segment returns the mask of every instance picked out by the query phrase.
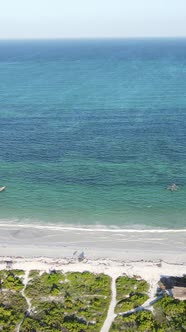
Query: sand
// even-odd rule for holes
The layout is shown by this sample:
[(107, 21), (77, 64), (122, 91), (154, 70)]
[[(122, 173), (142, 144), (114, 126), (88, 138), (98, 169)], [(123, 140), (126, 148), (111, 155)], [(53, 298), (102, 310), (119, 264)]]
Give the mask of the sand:
[(58, 257), (63, 257), (72, 258), (84, 252), (86, 258), (91, 259), (108, 258), (114, 260), (129, 262), (131, 261), (148, 260), (156, 261), (163, 260), (169, 263), (186, 264), (186, 230), (139, 230), (105, 229), (96, 228), (92, 229), (70, 228), (50, 226), (39, 226), (8, 224), (0, 223), (0, 256), (18, 256), (31, 257), (35, 256)]

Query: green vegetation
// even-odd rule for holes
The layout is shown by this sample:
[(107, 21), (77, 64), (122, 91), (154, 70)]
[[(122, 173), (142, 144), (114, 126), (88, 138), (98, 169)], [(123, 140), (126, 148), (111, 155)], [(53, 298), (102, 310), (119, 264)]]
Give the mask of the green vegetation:
[[(62, 274), (60, 271), (54, 271), (40, 275), (40, 271), (34, 270), (29, 272), (29, 280), (25, 291), (23, 281), (24, 271), (20, 270), (2, 270), (0, 273), (0, 331), (7, 332), (15, 332), (17, 327), (20, 325), (19, 332), (60, 332), (99, 332), (106, 317), (111, 298), (111, 281), (109, 276), (102, 274), (97, 275), (89, 272), (79, 273), (80, 272)], [(118, 314), (111, 327), (110, 332), (118, 332), (122, 331), (131, 332), (182, 332), (186, 331), (186, 301), (182, 301), (176, 300), (167, 295), (155, 303), (153, 312), (143, 310), (130, 314), (123, 314), (134, 308), (141, 306), (148, 298), (148, 292), (149, 286), (147, 282), (137, 277), (130, 278), (126, 276), (122, 276), (116, 280), (117, 302), (115, 312)], [(31, 302), (32, 310), (28, 313), (28, 305), (24, 297), (24, 294)]]
[(0, 331), (7, 332), (11, 332), (15, 331), (15, 328), (20, 322), (23, 318), (27, 307), (26, 301), (20, 292), (24, 286), (20, 277), (25, 273), (20, 270), (12, 270), (8, 271), (3, 269), (0, 273)]
[(130, 295), (129, 297), (122, 300), (118, 302), (115, 311), (116, 313), (120, 313), (123, 312), (128, 311), (137, 307), (138, 307), (144, 303), (148, 298), (149, 297), (145, 294), (132, 294), (134, 295)]
[[(128, 315), (118, 315), (114, 321), (111, 327), (110, 332), (118, 332), (122, 331), (129, 332), (135, 332), (139, 331), (144, 332), (186, 332), (186, 301), (182, 301), (176, 300), (171, 297), (167, 295), (163, 295), (165, 296), (154, 304), (154, 309), (153, 313), (146, 310), (139, 311), (135, 313)], [(136, 307), (145, 297), (139, 297), (140, 294), (145, 296), (145, 292), (136, 294), (130, 293), (128, 298), (125, 298), (117, 303), (116, 310), (117, 313), (126, 311), (131, 309), (131, 307)], [(129, 278), (125, 278), (125, 283), (121, 276), (118, 283), (119, 285), (118, 289), (120, 293), (118, 298), (121, 298), (121, 284), (123, 288), (126, 281), (128, 284), (125, 289), (129, 290), (134, 284), (134, 280), (126, 280)], [(135, 290), (139, 291), (147, 291), (148, 287), (144, 284), (143, 286), (138, 288), (134, 287)]]
[(31, 300), (33, 311), (24, 320), (21, 326), (20, 332), (35, 331), (62, 331), (62, 328), (72, 332), (93, 331), (100, 331), (102, 325), (106, 317), (110, 300), (110, 286), (111, 282), (109, 277), (103, 274), (96, 275), (88, 272), (80, 273), (71, 273), (63, 274), (60, 272), (54, 271), (51, 273), (44, 273), (40, 276), (36, 273), (29, 275), (33, 277), (28, 284), (25, 291), (26, 296)]
[(117, 316), (111, 327), (110, 332), (118, 332), (122, 331), (129, 332), (139, 332), (137, 331), (146, 332), (154, 332), (158, 331), (159, 332), (164, 332), (162, 331), (157, 329), (154, 318), (151, 312), (147, 311), (143, 310), (145, 311), (140, 311), (137, 313), (132, 314), (128, 316), (123, 317), (121, 316)]
[(166, 295), (154, 305), (154, 312), (152, 313), (146, 310), (135, 313), (128, 316), (117, 316), (117, 317), (111, 327), (110, 332), (118, 332), (122, 331), (129, 332), (135, 332), (139, 331), (144, 332), (186, 332), (186, 301), (175, 300), (169, 296)]
[(117, 294), (116, 298), (118, 302), (117, 303), (115, 311), (117, 313), (125, 312), (129, 310), (133, 309), (143, 304), (148, 298), (147, 292), (148, 292), (149, 287), (148, 283), (144, 280), (138, 278), (138, 279), (134, 278), (130, 278), (126, 276), (121, 276), (123, 277), (119, 277), (116, 281), (116, 288)]
[(176, 300), (171, 297), (167, 295), (166, 295), (159, 301), (154, 305), (155, 313), (155, 317), (158, 324), (162, 331), (174, 332), (179, 331), (179, 332), (186, 331), (186, 301), (182, 301)]
[(29, 279), (32, 278), (33, 278), (40, 275), (40, 271), (36, 270), (31, 270), (29, 273)]
[(134, 277), (132, 278), (125, 276), (120, 276), (116, 281), (117, 299), (117, 301), (120, 301), (125, 296), (127, 296), (132, 293), (144, 293), (148, 292), (149, 287), (148, 283), (144, 280), (135, 278)]
[(29, 274), (29, 278), (31, 278), (30, 282), (28, 283), (25, 291), (25, 295), (32, 299), (32, 305), (35, 306), (41, 299), (50, 295), (50, 296), (54, 296), (60, 293), (62, 297), (63, 296), (64, 296), (63, 292), (64, 286), (63, 288), (63, 283), (65, 279), (65, 277), (61, 272), (57, 272), (49, 274), (48, 273), (44, 273), (40, 276), (35, 270), (33, 273), (32, 272)]
[(0, 289), (7, 289), (16, 291), (20, 291), (24, 286), (20, 277), (21, 276), (24, 274), (24, 271), (20, 270), (12, 270), (8, 271), (6, 270), (1, 270), (0, 273)]

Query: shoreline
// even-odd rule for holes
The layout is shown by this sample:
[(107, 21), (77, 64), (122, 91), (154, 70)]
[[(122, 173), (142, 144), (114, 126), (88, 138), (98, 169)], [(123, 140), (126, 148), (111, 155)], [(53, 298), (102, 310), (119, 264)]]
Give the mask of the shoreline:
[(186, 264), (186, 229), (173, 232), (169, 230), (159, 231), (156, 232), (147, 230), (148, 231), (116, 230), (110, 231), (102, 229), (100, 230), (95, 228), (95, 231), (76, 228), (71, 229), (67, 227), (59, 228), (36, 225), (4, 224), (0, 223), (0, 256), (9, 256), (40, 257), (64, 257), (71, 259), (77, 257), (82, 251), (86, 259), (110, 259), (116, 261), (123, 261), (127, 262), (134, 261), (152, 261), (157, 262), (161, 260), (173, 264)]
[(121, 227), (113, 225), (105, 225), (101, 224), (89, 225), (81, 225), (77, 224), (77, 225), (72, 224), (68, 225), (64, 223), (60, 224), (59, 223), (55, 224), (49, 223), (23, 223), (12, 221), (0, 221), (0, 228), (25, 228), (25, 229), (29, 228), (33, 228), (43, 230), (41, 229), (46, 229), (54, 231), (74, 231), (97, 232), (120, 233), (176, 233), (185, 232), (186, 234), (186, 228), (179, 228), (153, 227), (155, 228), (149, 227), (141, 227), (141, 225), (135, 225), (139, 227), (137, 228)]

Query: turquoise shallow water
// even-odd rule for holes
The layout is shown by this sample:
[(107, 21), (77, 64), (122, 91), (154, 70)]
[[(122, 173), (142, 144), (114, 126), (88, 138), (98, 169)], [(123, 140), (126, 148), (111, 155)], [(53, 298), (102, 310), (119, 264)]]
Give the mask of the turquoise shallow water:
[[(0, 220), (8, 222), (60, 224), (75, 225), (101, 225), (132, 228), (164, 227), (173, 228), (185, 228), (186, 210), (186, 39), (160, 40), (47, 41), (0, 41), (0, 125), (0, 185), (6, 185), (8, 190), (0, 194)], [(179, 190), (173, 193), (164, 189), (171, 183), (179, 184)]]

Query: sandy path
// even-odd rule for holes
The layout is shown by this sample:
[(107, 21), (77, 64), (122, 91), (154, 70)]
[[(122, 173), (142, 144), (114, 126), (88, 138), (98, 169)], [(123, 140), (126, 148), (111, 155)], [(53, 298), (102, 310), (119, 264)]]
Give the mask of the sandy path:
[(111, 291), (111, 300), (109, 308), (107, 315), (107, 316), (100, 332), (107, 332), (109, 331), (112, 324), (116, 316), (115, 312), (114, 312), (116, 304), (116, 281), (117, 277), (115, 275), (113, 278), (112, 276)]
[(32, 311), (31, 310), (31, 302), (29, 298), (25, 295), (25, 290), (30, 279), (28, 278), (29, 274), (29, 272), (31, 271), (27, 270), (25, 272), (24, 281), (23, 279), (24, 287), (22, 291), (21, 290), (22, 295), (25, 299), (27, 303), (28, 308), (27, 311), (28, 312)]
[[(31, 310), (31, 302), (29, 298), (25, 295), (25, 290), (27, 286), (29, 280), (28, 275), (29, 277), (29, 272), (31, 271), (27, 270), (26, 270), (24, 275), (23, 282), (24, 286), (20, 293), (22, 294), (22, 295), (25, 299), (27, 303), (28, 308), (27, 310), (28, 314)], [(24, 317), (18, 326), (16, 330), (16, 332), (19, 332), (20, 330), (20, 328), (24, 320)]]
[(144, 310), (148, 310), (152, 311), (153, 310), (152, 305), (161, 299), (163, 297), (162, 295), (160, 296), (151, 298), (146, 301), (140, 306), (133, 309), (129, 310), (125, 312), (118, 313), (118, 315), (123, 316), (124, 316), (138, 312)]

